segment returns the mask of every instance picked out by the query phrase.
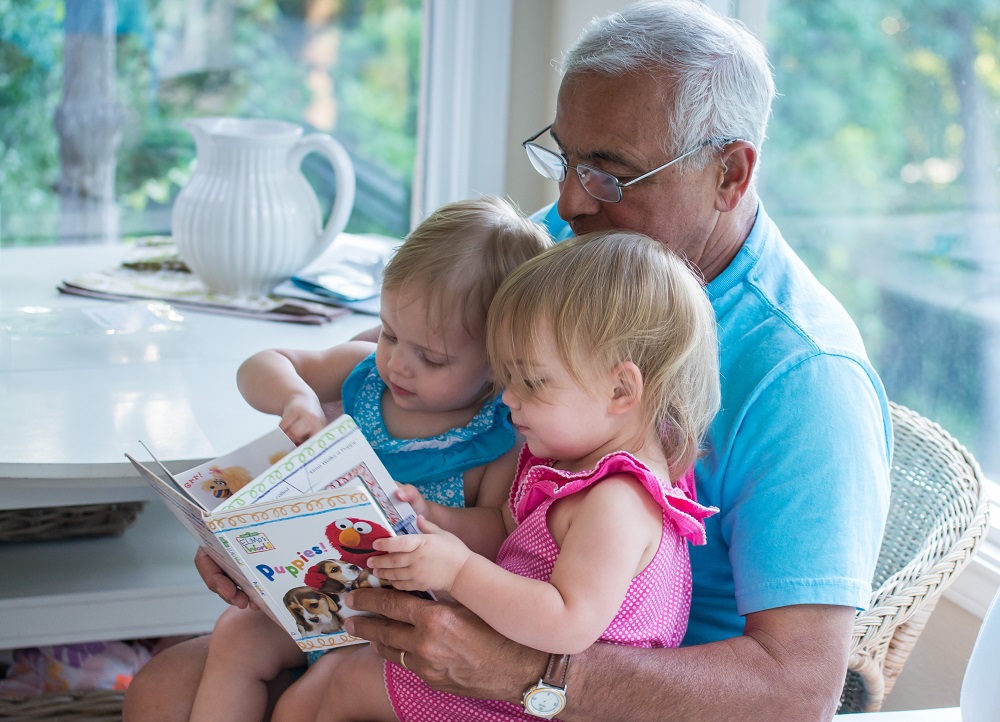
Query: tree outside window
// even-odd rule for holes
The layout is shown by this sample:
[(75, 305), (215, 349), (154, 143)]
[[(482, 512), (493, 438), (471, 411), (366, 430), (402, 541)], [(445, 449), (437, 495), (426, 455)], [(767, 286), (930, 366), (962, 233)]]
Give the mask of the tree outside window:
[(1000, 478), (1000, 451), (993, 440), (1000, 435), (1000, 46), (1000, 6), (989, 0), (904, 0), (864, 3), (842, 0), (771, 0), (768, 5), (767, 43), (779, 94), (763, 155), (760, 195), (790, 242), (857, 320), (890, 397), (936, 420), (972, 448), (987, 473)]

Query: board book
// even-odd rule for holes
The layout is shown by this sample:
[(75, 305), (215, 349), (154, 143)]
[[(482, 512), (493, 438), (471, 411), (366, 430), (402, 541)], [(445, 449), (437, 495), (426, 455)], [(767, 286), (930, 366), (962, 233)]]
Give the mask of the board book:
[(291, 635), (303, 651), (318, 651), (366, 641), (346, 633), (343, 619), (355, 613), (344, 605), (340, 596), (355, 587), (384, 585), (366, 567), (367, 558), (375, 553), (370, 543), (376, 538), (417, 532), (415, 513), (410, 505), (395, 498), (397, 486), (353, 420), (345, 414), (297, 447), (278, 429), (230, 453), (178, 474), (171, 474), (147, 447), (154, 464), (146, 465), (125, 454), (180, 521), (247, 594), (259, 600), (259, 606)]

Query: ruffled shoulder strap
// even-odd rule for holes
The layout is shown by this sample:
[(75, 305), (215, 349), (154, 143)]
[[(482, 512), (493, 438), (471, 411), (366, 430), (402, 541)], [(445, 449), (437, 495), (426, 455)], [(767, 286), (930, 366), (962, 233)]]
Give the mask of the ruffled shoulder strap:
[(512, 490), (511, 507), (518, 524), (544, 502), (565, 497), (594, 484), (613, 474), (626, 473), (633, 475), (649, 492), (676, 526), (679, 535), (697, 545), (706, 544), (704, 519), (718, 512), (717, 508), (700, 504), (690, 497), (681, 485), (669, 487), (643, 463), (627, 452), (615, 452), (604, 457), (591, 469), (578, 472), (569, 472), (553, 468), (550, 461), (532, 456), (525, 445), (519, 460), (518, 482)]

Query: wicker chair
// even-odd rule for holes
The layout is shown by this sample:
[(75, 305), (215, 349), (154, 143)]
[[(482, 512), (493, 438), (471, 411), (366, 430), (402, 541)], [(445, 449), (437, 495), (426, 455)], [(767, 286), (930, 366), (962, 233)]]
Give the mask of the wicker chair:
[(856, 615), (846, 683), (841, 697), (840, 712), (878, 712), (942, 593), (969, 562), (988, 529), (988, 507), (981, 470), (972, 455), (943, 428), (905, 407), (891, 403), (894, 448), (891, 472), (891, 499), (887, 523), (873, 580), (874, 590), (868, 610)]

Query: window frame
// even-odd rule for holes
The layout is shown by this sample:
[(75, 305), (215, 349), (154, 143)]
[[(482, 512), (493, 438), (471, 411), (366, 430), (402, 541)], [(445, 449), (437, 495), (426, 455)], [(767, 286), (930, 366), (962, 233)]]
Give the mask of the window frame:
[(417, 161), (414, 169), (411, 217), (414, 226), (435, 209), (449, 202), (478, 195), (503, 195), (505, 182), (512, 38), (513, 0), (491, 0), (487, 3), (458, 0), (425, 0), (421, 71), (421, 84), (417, 134)]

